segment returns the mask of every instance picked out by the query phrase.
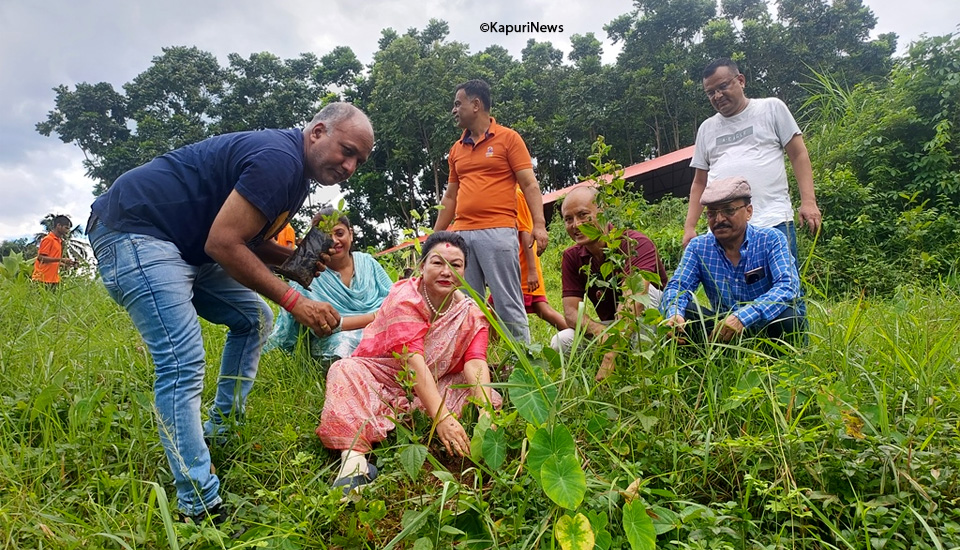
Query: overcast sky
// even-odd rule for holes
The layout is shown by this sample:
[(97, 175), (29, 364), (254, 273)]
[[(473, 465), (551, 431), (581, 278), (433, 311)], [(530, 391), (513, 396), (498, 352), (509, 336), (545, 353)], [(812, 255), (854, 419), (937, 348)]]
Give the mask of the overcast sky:
[[(552, 0), (448, 0), (328, 2), (313, 0), (229, 0), (141, 2), (133, 0), (46, 1), (0, 0), (0, 231), (0, 241), (40, 232), (39, 220), (49, 213), (65, 213), (79, 224), (88, 216), (93, 182), (83, 175), (81, 151), (75, 146), (38, 134), (34, 128), (54, 106), (53, 86), (107, 81), (117, 89), (151, 65), (151, 61), (166, 46), (195, 46), (216, 55), (224, 67), (229, 52), (248, 57), (251, 53), (267, 51), (286, 59), (307, 51), (322, 56), (339, 45), (350, 46), (363, 64), (370, 64), (382, 29), (391, 27), (401, 33), (412, 26), (422, 30), (431, 17), (449, 22), (451, 39), (467, 43), (473, 53), (495, 44), (505, 46), (517, 59), (527, 39), (547, 40), (567, 52), (571, 35), (593, 32), (603, 41), (608, 62), (616, 50), (608, 43), (602, 25), (633, 9), (631, 0), (602, 0), (559, 2)], [(900, 49), (923, 33), (937, 35), (956, 31), (960, 22), (960, 3), (955, 0), (924, 0), (916, 3), (899, 0), (864, 0), (879, 19), (875, 33), (894, 31), (900, 36)], [(563, 33), (546, 34), (528, 33), (505, 35), (480, 32), (480, 24), (493, 21), (504, 23), (534, 22), (563, 25)]]

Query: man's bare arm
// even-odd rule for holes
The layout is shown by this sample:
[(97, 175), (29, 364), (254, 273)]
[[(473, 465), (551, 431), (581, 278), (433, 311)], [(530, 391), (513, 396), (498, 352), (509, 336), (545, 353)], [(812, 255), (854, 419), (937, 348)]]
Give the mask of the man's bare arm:
[(813, 234), (819, 230), (822, 219), (822, 215), (816, 201), (811, 162), (802, 135), (796, 134), (785, 148), (792, 165), (797, 182), (801, 201), (799, 212), (801, 225), (806, 225)]
[[(575, 297), (563, 297), (562, 302), (564, 317), (569, 328), (574, 328), (577, 326), (579, 307), (583, 298)], [(606, 326), (592, 319), (588, 315), (584, 314), (582, 322), (588, 334), (596, 336), (603, 332)]]
[(682, 246), (684, 249), (697, 234), (696, 229), (698, 221), (703, 211), (703, 207), (700, 203), (701, 196), (706, 186), (708, 172), (701, 169), (695, 169), (695, 174), (691, 186), (687, 215), (685, 219)]
[(524, 169), (515, 173), (519, 185), (531, 214), (533, 225), (533, 229), (531, 233), (538, 246), (538, 254), (542, 254), (546, 248), (548, 243), (548, 236), (545, 225), (545, 219), (543, 213), (543, 206), (542, 195), (534, 173), (533, 169)]
[[(205, 246), (206, 253), (221, 265), (226, 272), (237, 281), (279, 304), (290, 287), (274, 275), (266, 265), (246, 244), (267, 224), (267, 218), (238, 192), (232, 191), (221, 208), (210, 230)], [(327, 334), (340, 323), (339, 313), (328, 303), (312, 301), (301, 296), (291, 312), (297, 321), (322, 335)]]
[(434, 231), (439, 231), (446, 230), (448, 226), (452, 223), (455, 215), (457, 205), (459, 186), (459, 182), (449, 182), (440, 203), (443, 208), (438, 213), (437, 219), (434, 227)]

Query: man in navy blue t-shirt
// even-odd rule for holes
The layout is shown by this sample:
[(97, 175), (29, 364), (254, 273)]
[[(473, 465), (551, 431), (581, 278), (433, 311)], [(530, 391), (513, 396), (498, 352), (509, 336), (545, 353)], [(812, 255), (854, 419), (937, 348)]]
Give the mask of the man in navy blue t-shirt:
[[(375, 134), (365, 113), (348, 103), (333, 103), (323, 108), (303, 130), (267, 130), (221, 135), (172, 151), (122, 175), (93, 205), (88, 231), (103, 282), (112, 298), (127, 310), (151, 353), (155, 364), (155, 396), (161, 439), (175, 479), (180, 510), (197, 521), (206, 516), (221, 518), (219, 480), (212, 470), (206, 438), (221, 439), (228, 418), (239, 419), (256, 374), (261, 348), (272, 326), (272, 312), (258, 293), (288, 309), (296, 321), (323, 336), (331, 333), (341, 321), (331, 304), (313, 301), (298, 294), (272, 273), (268, 265), (278, 265), (293, 252), (271, 240), (304, 203), (313, 182), (330, 186), (348, 179), (371, 152)], [(205, 368), (204, 349), (198, 316), (229, 328), (223, 352), (217, 394), (207, 422), (201, 424), (201, 393)]]

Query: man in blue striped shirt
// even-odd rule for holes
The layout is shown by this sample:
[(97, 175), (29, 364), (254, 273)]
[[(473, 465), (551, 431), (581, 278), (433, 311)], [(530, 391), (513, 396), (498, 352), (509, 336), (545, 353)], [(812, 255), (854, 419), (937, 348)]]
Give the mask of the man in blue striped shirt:
[[(699, 201), (705, 208), (710, 233), (695, 237), (686, 248), (679, 266), (665, 288), (661, 300), (661, 309), (668, 325), (696, 340), (702, 340), (706, 334), (714, 341), (729, 342), (742, 334), (749, 336), (761, 335), (772, 339), (806, 331), (805, 306), (800, 295), (800, 279), (786, 237), (776, 229), (755, 227), (748, 223), (753, 213), (750, 185), (742, 176), (715, 180), (706, 187)], [(701, 283), (710, 302), (712, 311), (698, 306), (692, 298)]]

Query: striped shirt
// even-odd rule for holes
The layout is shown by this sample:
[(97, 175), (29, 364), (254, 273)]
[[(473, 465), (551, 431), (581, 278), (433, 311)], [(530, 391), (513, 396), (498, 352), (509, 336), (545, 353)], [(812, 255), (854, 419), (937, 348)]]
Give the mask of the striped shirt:
[(775, 319), (789, 306), (794, 305), (799, 315), (805, 316), (805, 306), (800, 296), (800, 279), (785, 236), (777, 229), (755, 227), (748, 224), (740, 252), (741, 259), (737, 266), (733, 266), (713, 234), (709, 233), (694, 238), (686, 248), (679, 266), (666, 286), (661, 301), (661, 310), (667, 319), (678, 314), (682, 316), (697, 287), (702, 284), (713, 310), (719, 313), (733, 313), (746, 328), (756, 324), (764, 325)]

